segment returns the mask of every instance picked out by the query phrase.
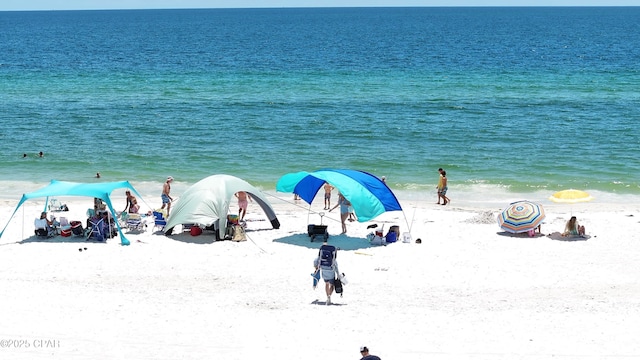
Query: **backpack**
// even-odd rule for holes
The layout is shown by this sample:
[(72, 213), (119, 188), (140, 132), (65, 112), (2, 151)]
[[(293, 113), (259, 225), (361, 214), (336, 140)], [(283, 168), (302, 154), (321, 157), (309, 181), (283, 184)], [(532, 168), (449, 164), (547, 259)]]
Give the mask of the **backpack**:
[(336, 259), (337, 255), (337, 250), (335, 246), (325, 244), (320, 247), (319, 254), (320, 262), (320, 266), (328, 267), (332, 267), (333, 265), (334, 259)]
[(49, 235), (49, 232), (45, 229), (40, 228), (35, 230), (35, 233), (37, 236), (46, 237)]

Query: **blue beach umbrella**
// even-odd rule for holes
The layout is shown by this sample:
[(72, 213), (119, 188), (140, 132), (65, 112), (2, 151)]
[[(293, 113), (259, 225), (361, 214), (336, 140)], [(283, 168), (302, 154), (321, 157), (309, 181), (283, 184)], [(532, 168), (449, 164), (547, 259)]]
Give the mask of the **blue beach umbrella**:
[(511, 233), (522, 233), (537, 228), (545, 217), (545, 213), (543, 207), (539, 204), (529, 201), (523, 200), (512, 203), (498, 215), (497, 220), (500, 227), (504, 230)]
[(388, 186), (377, 177), (369, 173), (363, 171), (344, 169), (323, 169), (312, 172), (299, 172), (286, 174), (279, 179), (276, 186), (276, 191), (294, 193), (309, 204), (311, 204), (317, 193), (326, 181), (334, 187), (351, 203), (359, 222), (366, 222), (387, 211), (403, 211), (396, 197)]

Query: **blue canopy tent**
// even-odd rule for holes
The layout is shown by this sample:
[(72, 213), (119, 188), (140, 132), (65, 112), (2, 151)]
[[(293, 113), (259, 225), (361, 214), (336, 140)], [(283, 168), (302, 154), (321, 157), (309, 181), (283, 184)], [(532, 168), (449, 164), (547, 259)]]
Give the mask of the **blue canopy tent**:
[(343, 169), (322, 169), (312, 172), (300, 172), (287, 174), (281, 177), (276, 185), (276, 191), (283, 192), (291, 192), (299, 195), (302, 199), (310, 205), (322, 185), (326, 182), (337, 188), (344, 197), (350, 201), (359, 222), (366, 222), (387, 211), (403, 211), (396, 197), (386, 184), (377, 177), (369, 173), (363, 171)]
[[(98, 198), (104, 201), (115, 220), (116, 216), (110, 197), (110, 195), (115, 189), (124, 188), (131, 190), (138, 198), (142, 198), (139, 194), (128, 181), (100, 183), (78, 183), (53, 180), (49, 185), (31, 193), (23, 194), (22, 198), (14, 211), (8, 220), (0, 235), (0, 239), (9, 223), (22, 204), (27, 200), (34, 198), (39, 198), (46, 197), (45, 210), (50, 196), (81, 196)], [(129, 245), (130, 243), (124, 235), (117, 221), (114, 221), (117, 227), (120, 235), (122, 245)]]

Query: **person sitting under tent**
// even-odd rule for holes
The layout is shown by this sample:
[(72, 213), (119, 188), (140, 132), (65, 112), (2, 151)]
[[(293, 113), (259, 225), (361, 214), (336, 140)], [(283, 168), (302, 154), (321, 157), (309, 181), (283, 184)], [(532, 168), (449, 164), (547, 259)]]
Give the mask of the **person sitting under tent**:
[(106, 205), (101, 198), (94, 198), (94, 213), (97, 214), (101, 211), (107, 210), (106, 209)]
[(51, 237), (55, 236), (55, 231), (54, 224), (53, 220), (47, 219), (47, 212), (42, 212), (40, 218), (34, 221), (35, 231), (36, 236), (44, 236)]

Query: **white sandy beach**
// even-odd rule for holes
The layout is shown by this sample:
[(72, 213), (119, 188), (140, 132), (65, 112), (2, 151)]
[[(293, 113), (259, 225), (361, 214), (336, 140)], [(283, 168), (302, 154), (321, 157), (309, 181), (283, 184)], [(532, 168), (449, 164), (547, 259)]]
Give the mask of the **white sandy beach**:
[[(274, 231), (257, 205), (251, 203), (247, 217), (247, 242), (215, 241), (209, 233), (194, 238), (187, 233), (168, 237), (152, 231), (126, 234), (132, 245), (121, 247), (119, 238), (111, 239), (105, 244), (88, 242), (76, 237), (41, 240), (33, 237), (33, 220), (43, 208), (43, 201), (28, 201), (16, 214), (0, 241), (0, 288), (3, 294), (0, 309), (0, 359), (253, 359), (360, 359), (359, 347), (365, 345), (384, 360), (423, 359), (587, 359), (640, 358), (640, 237), (638, 230), (640, 207), (631, 203), (622, 204), (594, 202), (573, 205), (544, 203), (547, 214), (542, 233), (561, 232), (571, 213), (587, 228), (588, 239), (569, 241), (542, 237), (506, 236), (494, 221), (500, 207), (483, 207), (456, 201), (447, 206), (435, 205), (435, 197), (418, 201), (401, 201), (405, 212), (386, 213), (370, 223), (348, 223), (348, 235), (339, 235), (338, 212), (327, 213), (323, 223), (329, 225), (329, 242), (340, 247), (338, 262), (349, 281), (342, 297), (333, 294), (334, 305), (325, 306), (324, 288), (312, 289), (312, 263), (320, 243), (308, 241), (307, 224), (320, 222), (320, 216), (292, 203), (288, 194), (282, 195), (286, 200), (271, 200), (282, 227)], [(411, 226), (412, 241), (420, 237), (422, 244), (400, 242), (372, 248), (365, 239), (368, 224), (399, 225), (402, 233), (408, 231), (404, 215)], [(56, 215), (84, 221), (91, 199), (72, 198), (66, 201), (71, 211)], [(3, 201), (0, 207), (0, 221), (3, 227), (18, 201)], [(315, 200), (311, 210), (322, 211), (322, 201)]]

